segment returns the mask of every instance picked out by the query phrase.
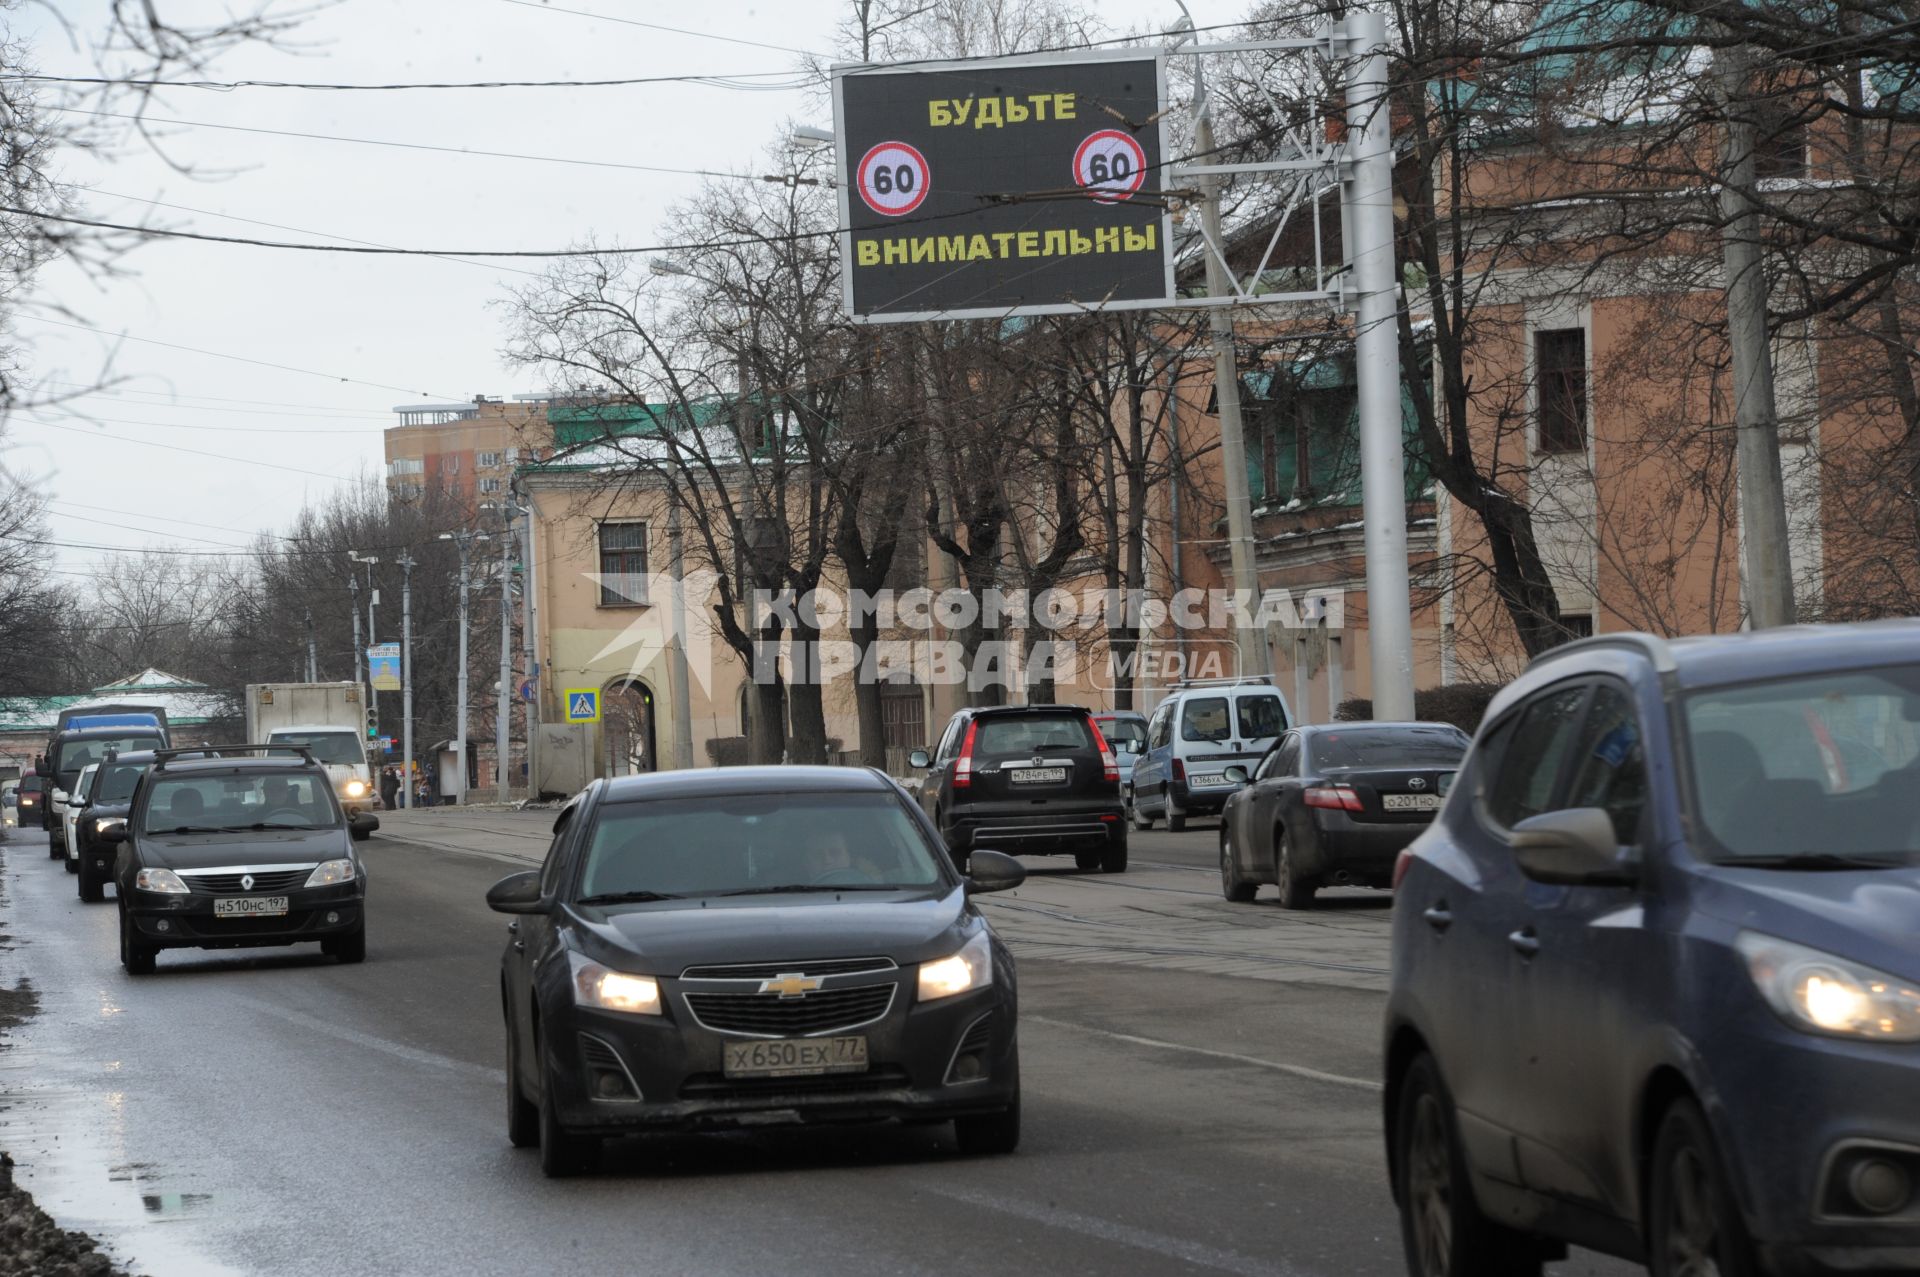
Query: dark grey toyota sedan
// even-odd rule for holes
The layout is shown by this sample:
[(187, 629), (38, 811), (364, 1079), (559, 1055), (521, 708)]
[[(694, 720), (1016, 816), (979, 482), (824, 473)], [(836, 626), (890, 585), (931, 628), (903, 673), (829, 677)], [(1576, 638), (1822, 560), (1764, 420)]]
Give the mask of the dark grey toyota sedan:
[(989, 851), (974, 852), (968, 878), (954, 870), (932, 825), (894, 782), (876, 771), (770, 766), (597, 780), (560, 811), (544, 867), (503, 878), (487, 895), (491, 908), (514, 915), (500, 975), (506, 1035), (508, 1135), (515, 1146), (539, 1145), (545, 1173), (565, 1176), (591, 1167), (603, 1138), (642, 1131), (883, 1120), (953, 1123), (962, 1151), (1005, 1154), (1017, 1145), (1020, 1127), (1015, 978), (1011, 956), (970, 899), (973, 894), (1016, 887), (1025, 876), (1017, 860)]

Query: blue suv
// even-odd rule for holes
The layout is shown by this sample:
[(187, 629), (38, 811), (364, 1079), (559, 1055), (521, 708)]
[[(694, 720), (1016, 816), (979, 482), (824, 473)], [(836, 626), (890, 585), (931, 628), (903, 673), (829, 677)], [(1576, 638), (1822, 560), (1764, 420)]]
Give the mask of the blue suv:
[(1409, 1270), (1418, 1277), (1503, 1277), (1535, 1273), (1572, 1243), (1647, 1263), (1658, 1277), (1920, 1272), (1920, 622), (1890, 621), (1671, 641), (1629, 634), (1579, 641), (1542, 656), (1493, 702), (1440, 816), (1399, 861), (1385, 1052), (1387, 1152)]

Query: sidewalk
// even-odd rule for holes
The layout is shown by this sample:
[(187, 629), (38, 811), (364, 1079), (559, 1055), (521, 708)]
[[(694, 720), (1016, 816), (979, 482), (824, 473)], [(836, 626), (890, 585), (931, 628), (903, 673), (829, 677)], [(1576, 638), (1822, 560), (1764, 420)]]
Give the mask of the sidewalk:
[(557, 809), (523, 811), (496, 807), (440, 807), (378, 812), (382, 829), (373, 837), (443, 850), (476, 854), (524, 865), (537, 865), (543, 860), (552, 838), (552, 825), (558, 813)]

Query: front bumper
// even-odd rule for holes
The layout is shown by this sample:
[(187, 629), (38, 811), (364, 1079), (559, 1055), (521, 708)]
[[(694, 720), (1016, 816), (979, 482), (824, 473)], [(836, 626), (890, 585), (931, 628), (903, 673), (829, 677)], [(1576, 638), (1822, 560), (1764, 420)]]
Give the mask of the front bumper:
[[(866, 1122), (887, 1119), (931, 1122), (1004, 1110), (1017, 1096), (1016, 998), (1006, 983), (926, 1004), (914, 1004), (915, 969), (896, 971), (894, 997), (885, 1015), (865, 1025), (811, 1035), (818, 1037), (864, 1036), (868, 1043), (868, 1068), (863, 1072), (779, 1078), (727, 1078), (723, 1066), (723, 1044), (757, 1040), (750, 1035), (717, 1031), (698, 1020), (686, 1000), (690, 982), (662, 979), (663, 1013), (658, 1016), (632, 1016), (569, 1005), (543, 1018), (547, 1071), (560, 1120), (570, 1129), (608, 1136), (630, 1131), (718, 1129), (768, 1125)], [(639, 1095), (599, 1100), (588, 1083), (616, 1064)], [(963, 1056), (976, 1060), (982, 1076), (963, 1082)]]
[[(1747, 1014), (1766, 1017), (1744, 1042), (1725, 1052), (1712, 1080), (1717, 1102), (1709, 1106), (1725, 1161), (1745, 1205), (1750, 1230), (1773, 1271), (1787, 1277), (1817, 1274), (1911, 1274), (1920, 1271), (1920, 1059), (1912, 1045), (1857, 1042), (1802, 1033), (1776, 1021), (1764, 1007), (1754, 1006)], [(1897, 1159), (1914, 1175), (1915, 1193), (1904, 1209), (1874, 1218), (1849, 1201), (1844, 1187), (1850, 1159), (1870, 1151)]]
[(279, 945), (317, 941), (355, 931), (363, 925), (365, 878), (350, 883), (261, 894), (284, 895), (288, 900), (288, 913), (277, 917), (215, 917), (214, 900), (226, 897), (196, 892), (184, 895), (133, 890), (126, 892), (128, 910), (143, 937), (161, 947), (225, 948)]

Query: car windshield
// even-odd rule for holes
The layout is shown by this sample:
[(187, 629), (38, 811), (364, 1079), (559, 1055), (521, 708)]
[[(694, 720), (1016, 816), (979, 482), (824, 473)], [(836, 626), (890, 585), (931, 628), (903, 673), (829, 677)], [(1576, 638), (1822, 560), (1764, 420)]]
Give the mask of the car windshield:
[(1920, 664), (1796, 678), (1698, 692), (1686, 699), (1686, 715), (1695, 813), (1707, 836), (1703, 854), (1716, 859), (1778, 859), (1816, 855), (1920, 864)]
[(272, 738), (274, 744), (305, 745), (316, 762), (328, 765), (359, 766), (365, 764), (365, 755), (358, 736), (352, 730), (303, 732), (299, 731), (275, 732)]
[(1030, 713), (1007, 716), (993, 716), (980, 719), (975, 748), (977, 754), (987, 756), (1026, 756), (1047, 750), (1091, 749), (1092, 743), (1086, 719), (1076, 714), (1056, 713)]
[(145, 764), (120, 764), (108, 768), (105, 772), (96, 776), (92, 798), (95, 803), (123, 803), (130, 799), (140, 776), (146, 771)]
[(916, 823), (893, 793), (754, 793), (710, 798), (665, 799), (608, 806), (598, 815), (588, 847), (578, 893), (579, 900), (647, 894), (678, 897), (802, 890), (924, 888), (941, 881), (934, 851)]
[(1459, 732), (1447, 727), (1406, 727), (1389, 729), (1360, 726), (1312, 734), (1307, 745), (1310, 767), (1319, 770), (1350, 768), (1457, 768), (1469, 743)]
[(282, 829), (332, 828), (339, 822), (326, 780), (306, 772), (264, 771), (251, 773), (170, 777), (161, 772), (150, 790), (141, 827), (147, 833), (173, 832), (181, 829), (231, 831), (261, 828)]
[(1117, 747), (1123, 742), (1132, 741), (1144, 745), (1146, 738), (1146, 730), (1144, 721), (1136, 719), (1101, 719), (1099, 723), (1100, 729), (1109, 743)]
[(79, 774), (86, 766), (99, 763), (110, 751), (127, 752), (162, 748), (163, 743), (156, 735), (146, 735), (105, 737), (60, 742), (56, 745), (53, 769), (63, 789), (71, 790), (76, 782)]

